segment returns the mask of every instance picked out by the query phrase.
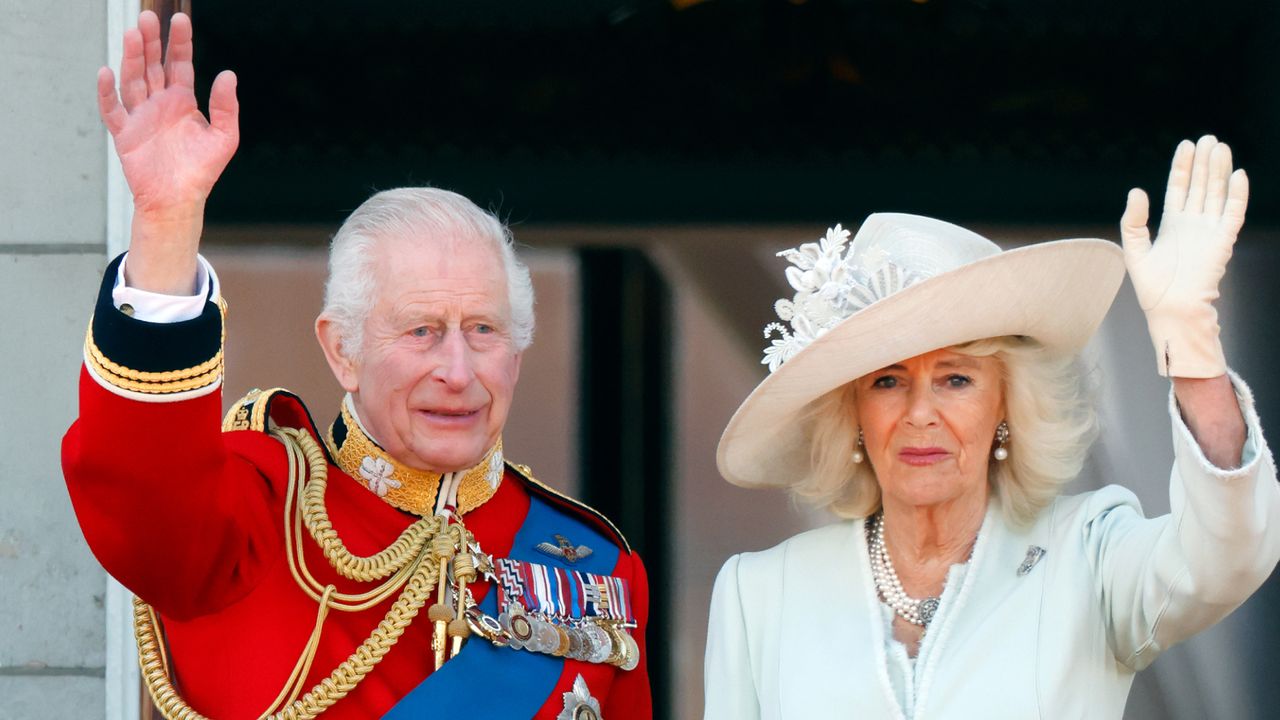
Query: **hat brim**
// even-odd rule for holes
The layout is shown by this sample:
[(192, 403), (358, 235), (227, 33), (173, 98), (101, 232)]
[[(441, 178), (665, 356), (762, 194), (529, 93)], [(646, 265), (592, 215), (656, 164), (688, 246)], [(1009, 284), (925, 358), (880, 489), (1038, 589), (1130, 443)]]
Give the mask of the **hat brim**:
[(1075, 239), (1042, 243), (999, 253), (914, 284), (851, 315), (780, 366), (755, 388), (729, 421), (717, 449), (717, 466), (724, 479), (743, 487), (789, 486), (809, 475), (810, 455), (809, 429), (801, 420), (805, 406), (828, 392), (870, 372), (927, 352), (985, 338), (1013, 335), (1030, 336), (1054, 353), (1073, 354), (1080, 351), (1102, 322), (1124, 278), (1123, 252), (1115, 243), (1094, 239)]

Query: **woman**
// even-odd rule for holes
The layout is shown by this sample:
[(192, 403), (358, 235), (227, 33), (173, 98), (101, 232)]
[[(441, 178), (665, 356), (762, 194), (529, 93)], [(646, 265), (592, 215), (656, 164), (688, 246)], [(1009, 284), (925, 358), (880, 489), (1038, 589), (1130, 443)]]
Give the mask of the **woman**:
[[(707, 718), (797, 718), (841, 716), (875, 718), (1120, 718), (1135, 671), (1145, 668), (1162, 650), (1218, 621), (1256, 590), (1280, 558), (1280, 493), (1247, 387), (1226, 369), (1212, 301), (1244, 216), (1248, 183), (1243, 171), (1232, 172), (1230, 149), (1207, 136), (1176, 151), (1159, 236), (1152, 245), (1147, 232), (1147, 197), (1133, 190), (1122, 223), (1124, 250), (1099, 240), (1067, 240), (1005, 252), (976, 234), (938, 220), (904, 215), (872, 215), (845, 250), (846, 233), (837, 226), (821, 242), (780, 253), (794, 264), (786, 274), (798, 294), (775, 305), (783, 322), (766, 327), (771, 375), (747, 399), (728, 425), (717, 454), (722, 475), (741, 486), (785, 485), (848, 520), (791, 538), (773, 549), (731, 557), (715, 582), (706, 663)], [(1116, 485), (1075, 497), (1059, 496), (1060, 486), (1080, 472), (1096, 421), (1074, 358), (1105, 316), (1127, 265), (1147, 317), (1161, 374), (1172, 378), (1171, 412), (1175, 447), (1170, 516), (1144, 520), (1134, 494)]]

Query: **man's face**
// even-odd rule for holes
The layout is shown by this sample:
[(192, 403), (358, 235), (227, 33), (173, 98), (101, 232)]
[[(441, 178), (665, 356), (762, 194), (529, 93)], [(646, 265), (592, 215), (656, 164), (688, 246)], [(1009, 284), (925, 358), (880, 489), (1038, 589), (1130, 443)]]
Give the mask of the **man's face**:
[(446, 239), (388, 239), (378, 246), (375, 268), (375, 300), (364, 327), (363, 343), (346, 379), (339, 377), (352, 396), (360, 419), (377, 442), (396, 459), (415, 468), (439, 472), (459, 471), (476, 465), (497, 440), (506, 421), (521, 362), (511, 339), (511, 314), (504, 268), (498, 251), (490, 242), (470, 237)]

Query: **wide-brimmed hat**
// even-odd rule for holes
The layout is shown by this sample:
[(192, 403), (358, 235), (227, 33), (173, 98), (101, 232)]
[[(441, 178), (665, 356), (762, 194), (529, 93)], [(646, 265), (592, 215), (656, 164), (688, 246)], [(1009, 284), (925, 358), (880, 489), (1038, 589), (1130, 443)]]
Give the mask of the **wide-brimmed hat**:
[(885, 212), (869, 216), (851, 242), (839, 224), (819, 240), (778, 254), (794, 264), (785, 272), (797, 295), (774, 305), (783, 323), (770, 323), (764, 336), (772, 341), (762, 362), (770, 366), (770, 374), (743, 402), (725, 429), (716, 454), (719, 471), (729, 482), (746, 487), (791, 485), (810, 474), (810, 428), (806, 422), (806, 405), (866, 373), (927, 352), (985, 338), (1015, 335), (1031, 337), (1052, 353), (1077, 354), (1101, 323), (1124, 277), (1123, 252), (1115, 243), (1097, 239), (1057, 240), (1001, 252), (997, 244), (964, 228), (932, 218)]

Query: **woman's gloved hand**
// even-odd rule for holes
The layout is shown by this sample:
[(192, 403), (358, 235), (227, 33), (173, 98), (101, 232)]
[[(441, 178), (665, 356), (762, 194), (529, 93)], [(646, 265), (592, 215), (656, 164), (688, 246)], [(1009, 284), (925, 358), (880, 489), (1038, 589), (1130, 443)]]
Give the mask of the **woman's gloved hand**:
[(1230, 147), (1207, 135), (1194, 144), (1187, 140), (1179, 144), (1173, 158), (1158, 235), (1153, 245), (1148, 228), (1149, 200), (1143, 189), (1132, 189), (1120, 224), (1126, 265), (1145, 315), (1156, 352), (1159, 374), (1172, 377), (1205, 378), (1221, 376), (1227, 370), (1213, 301), (1219, 297), (1218, 286), (1243, 223), (1248, 199), (1248, 179), (1243, 169), (1233, 171)]

